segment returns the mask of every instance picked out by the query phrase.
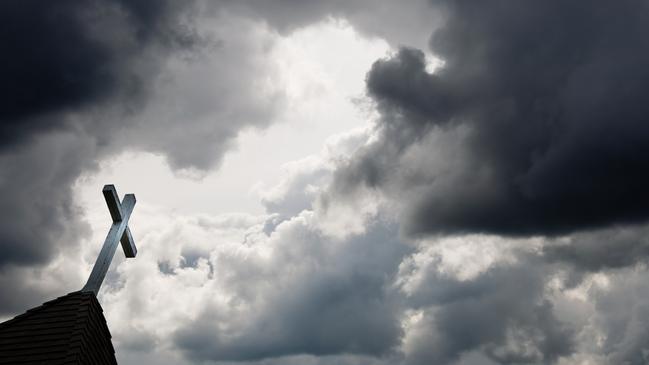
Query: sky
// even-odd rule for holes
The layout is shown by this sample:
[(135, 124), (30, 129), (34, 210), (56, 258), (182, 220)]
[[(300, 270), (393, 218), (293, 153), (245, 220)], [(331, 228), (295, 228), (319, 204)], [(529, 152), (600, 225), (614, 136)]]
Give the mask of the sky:
[(44, 2), (27, 0), (0, 2), (0, 206), (0, 321), (80, 288), (87, 279), (112, 220), (100, 191), (104, 184), (114, 184), (119, 194), (134, 193), (138, 199), (129, 223), (138, 251), (137, 258), (126, 259), (119, 248), (98, 297), (105, 312), (119, 364), (346, 365), (645, 364), (649, 362), (649, 107), (649, 2), (638, 0), (605, 1), (333, 0), (97, 0)]

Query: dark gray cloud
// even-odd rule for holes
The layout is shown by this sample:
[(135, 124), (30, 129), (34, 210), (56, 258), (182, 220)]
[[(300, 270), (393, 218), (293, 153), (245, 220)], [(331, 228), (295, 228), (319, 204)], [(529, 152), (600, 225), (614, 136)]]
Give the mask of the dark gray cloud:
[[(391, 58), (377, 61), (367, 75), (367, 89), (382, 115), (378, 127), (381, 138), (338, 175), (342, 187), (362, 183), (393, 192), (416, 191), (404, 205), (406, 212), (405, 226), (410, 233), (451, 232), (486, 232), (504, 234), (557, 234), (620, 223), (643, 222), (649, 213), (646, 203), (648, 175), (649, 105), (643, 99), (649, 90), (648, 49), (649, 14), (646, 2), (620, 1), (613, 6), (605, 1), (567, 3), (560, 1), (488, 2), (458, 1), (440, 4), (446, 14), (445, 25), (433, 34), (430, 44), (433, 52), (444, 60), (444, 67), (433, 74), (427, 72), (424, 54), (418, 50), (403, 48)], [(462, 136), (454, 140), (454, 168), (412, 173), (425, 168), (420, 161), (440, 159), (438, 151), (422, 144), (429, 134), (449, 133), (462, 130)]]
[(610, 277), (610, 285), (606, 288), (599, 288), (593, 291), (593, 303), (597, 311), (593, 317), (593, 321), (602, 329), (603, 337), (602, 351), (608, 364), (623, 364), (638, 365), (647, 363), (648, 358), (646, 350), (649, 346), (649, 323), (647, 315), (649, 311), (649, 290), (646, 270), (625, 270)]
[[(166, 2), (128, 1), (65, 1), (54, 3), (30, 1), (7, 1), (0, 4), (0, 20), (3, 35), (1, 44), (0, 77), (3, 87), (0, 96), (0, 202), (4, 208), (0, 228), (0, 271), (8, 275), (17, 269), (4, 267), (10, 265), (28, 266), (46, 264), (61, 248), (74, 252), (73, 247), (87, 231), (78, 207), (73, 204), (73, 184), (82, 171), (94, 168), (98, 156), (108, 152), (113, 131), (125, 126), (125, 118), (105, 118), (111, 109), (122, 116), (145, 102), (150, 79), (159, 67), (158, 62), (150, 58), (153, 48), (161, 58), (170, 50), (191, 45), (191, 33), (181, 22), (185, 7)], [(13, 309), (2, 304), (0, 311)], [(15, 285), (30, 286), (26, 282)]]
[(622, 268), (648, 262), (649, 254), (649, 234), (647, 226), (639, 227), (617, 227), (590, 232), (585, 232), (572, 235), (563, 241), (549, 242), (543, 249), (544, 259), (550, 262), (561, 262), (571, 264), (577, 271), (596, 272), (608, 269)]
[[(78, 229), (77, 210), (70, 202), (71, 188), (71, 177), (75, 177), (83, 164), (81, 154), (93, 151), (94, 146), (78, 142), (73, 135), (61, 133), (40, 138), (33, 147), (20, 149), (11, 154), (6, 154), (0, 157), (0, 183), (3, 189), (0, 198), (4, 214), (2, 227), (2, 254), (0, 258), (0, 266), (8, 262), (23, 263), (30, 263), (34, 261), (41, 261), (50, 256), (53, 249), (47, 242), (55, 241)], [(61, 149), (60, 144), (66, 147)]]
[(94, 160), (87, 158), (97, 154), (98, 149), (94, 139), (71, 132), (58, 131), (31, 137), (30, 142), (7, 150), (0, 155), (0, 204), (3, 208), (0, 225), (0, 282), (0, 314), (9, 313), (42, 303), (46, 296), (55, 297), (61, 294), (63, 286), (66, 290), (78, 289), (82, 283), (81, 279), (75, 276), (65, 278), (71, 281), (50, 282), (42, 277), (49, 277), (41, 270), (58, 254), (63, 253), (69, 257), (80, 257), (78, 247), (80, 240), (89, 234), (89, 228), (82, 218), (82, 211), (74, 202), (74, 181), (86, 169), (94, 169)]
[(411, 307), (422, 311), (422, 317), (413, 330), (411, 350), (406, 363), (419, 364), (450, 364), (458, 360), (462, 354), (475, 350), (481, 351), (498, 364), (545, 363), (555, 363), (559, 357), (573, 354), (575, 341), (572, 326), (557, 319), (545, 288), (549, 268), (534, 258), (521, 255), (519, 262), (512, 264), (496, 264), (474, 278), (462, 280), (441, 271), (435, 261), (417, 270), (423, 270), (420, 284), (409, 290), (408, 300)]
[(428, 0), (411, 0), (404, 2), (366, 0), (309, 0), (305, 1), (293, 0), (266, 1), (262, 0), (224, 0), (218, 4), (231, 12), (259, 18), (265, 21), (280, 32), (287, 33), (297, 28), (304, 27), (330, 17), (344, 19), (348, 21), (360, 32), (371, 37), (380, 37), (395, 45), (423, 46), (426, 42), (430, 31), (440, 23), (440, 13), (430, 5)]
[(54, 3), (44, 3), (36, 1), (8, 1), (0, 5), (0, 18), (3, 36), (0, 48), (4, 56), (0, 62), (0, 80), (4, 86), (0, 99), (0, 148), (29, 137), (35, 132), (66, 127), (68, 122), (60, 113), (73, 112), (102, 103), (115, 102), (115, 97), (122, 96), (120, 102), (133, 102), (146, 87), (147, 75), (136, 63), (155, 42), (168, 45), (192, 42), (188, 30), (179, 24), (182, 7), (171, 1), (64, 1)]

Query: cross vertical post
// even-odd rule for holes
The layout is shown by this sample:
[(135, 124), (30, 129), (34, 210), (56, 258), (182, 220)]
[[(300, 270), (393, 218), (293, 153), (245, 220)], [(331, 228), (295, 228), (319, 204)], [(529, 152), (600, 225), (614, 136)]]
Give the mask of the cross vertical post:
[(86, 284), (81, 290), (85, 292), (92, 292), (97, 295), (107, 272), (109, 268), (117, 247), (118, 242), (121, 242), (122, 247), (126, 257), (136, 257), (137, 250), (128, 225), (129, 219), (135, 205), (136, 201), (134, 194), (126, 194), (121, 204), (114, 185), (105, 185), (102, 191), (112, 218), (113, 222), (101, 250)]

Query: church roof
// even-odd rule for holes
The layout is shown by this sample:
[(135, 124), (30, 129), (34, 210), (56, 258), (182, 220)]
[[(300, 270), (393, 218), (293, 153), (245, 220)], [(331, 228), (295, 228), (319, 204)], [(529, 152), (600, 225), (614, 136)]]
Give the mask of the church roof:
[(0, 324), (0, 364), (117, 364), (115, 357), (110, 333), (101, 307), (93, 292), (82, 292), (78, 291), (63, 296), (32, 309), (10, 320)]

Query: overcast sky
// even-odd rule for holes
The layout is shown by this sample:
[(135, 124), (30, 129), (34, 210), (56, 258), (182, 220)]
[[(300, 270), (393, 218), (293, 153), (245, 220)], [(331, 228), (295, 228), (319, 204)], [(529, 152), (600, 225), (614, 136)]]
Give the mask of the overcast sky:
[(534, 1), (530, 0), (309, 0), (100, 0), (22, 1), (0, 2), (0, 207), (0, 319), (7, 319), (41, 303), (83, 287), (112, 220), (101, 195), (103, 184), (115, 184), (119, 194), (134, 193), (138, 201), (129, 224), (138, 248), (138, 257), (127, 260), (119, 248), (99, 295), (120, 364), (406, 365), (583, 364), (649, 364), (649, 83), (649, 3), (643, 0)]

